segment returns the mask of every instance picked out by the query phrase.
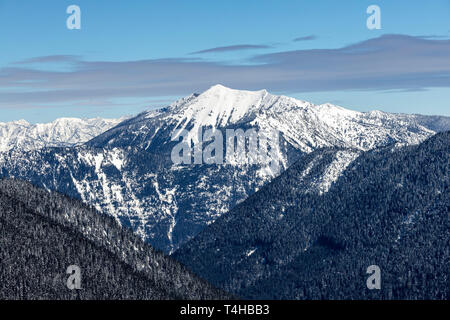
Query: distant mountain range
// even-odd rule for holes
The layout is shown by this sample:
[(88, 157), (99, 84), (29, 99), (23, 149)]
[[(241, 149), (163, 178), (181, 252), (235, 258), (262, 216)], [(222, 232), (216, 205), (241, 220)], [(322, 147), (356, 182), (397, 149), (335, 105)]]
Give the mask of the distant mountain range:
[[(217, 220), (172, 255), (199, 275), (215, 285), (244, 298), (259, 299), (449, 299), (450, 223), (450, 132), (439, 133), (418, 145), (406, 146), (392, 145), (360, 153), (324, 194), (315, 188), (340, 153), (349, 151), (341, 148), (324, 148), (303, 156), (294, 164), (269, 184)], [(367, 267), (377, 265), (381, 271), (381, 290), (369, 290), (366, 285)]]
[[(0, 176), (23, 179), (41, 187), (77, 198), (114, 217), (125, 227), (131, 227), (140, 237), (167, 253), (172, 253), (210, 224), (265, 185), (279, 174), (259, 164), (227, 164), (175, 165), (171, 159), (171, 151), (178, 142), (171, 139), (182, 128), (194, 133), (199, 128), (214, 128), (223, 132), (227, 129), (238, 129), (276, 130), (280, 132), (279, 144), (276, 149), (282, 171), (288, 168), (296, 161), (321, 148), (338, 146), (340, 151), (328, 156), (325, 162), (319, 159), (305, 168), (305, 192), (319, 191), (324, 194), (361, 152), (395, 143), (402, 145), (418, 144), (437, 132), (450, 130), (450, 119), (446, 117), (394, 114), (375, 111), (365, 113), (353, 111), (329, 104), (317, 105), (288, 97), (273, 95), (264, 90), (255, 92), (235, 90), (218, 85), (202, 93), (191, 95), (159, 110), (145, 112), (126, 120), (83, 144), (69, 147), (35, 148), (26, 152), (14, 148), (0, 154)], [(322, 174), (312, 178), (308, 170), (313, 170), (318, 163)]]
[(0, 152), (8, 151), (14, 148), (16, 149), (29, 151), (46, 147), (68, 147), (86, 142), (113, 127), (124, 120), (126, 118), (116, 119), (104, 119), (100, 118), (92, 119), (64, 118), (60, 118), (50, 123), (36, 124), (31, 124), (24, 120), (20, 120), (6, 123), (0, 123)]
[[(78, 300), (119, 299), (147, 299), (151, 300), (170, 299), (226, 299), (230, 296), (214, 288), (188, 271), (178, 263), (145, 243), (129, 230), (121, 228), (113, 219), (78, 201), (34, 187), (28, 183), (16, 180), (0, 179), (0, 300), (35, 300), (74, 299)], [(72, 284), (66, 269), (70, 266), (77, 266), (80, 277), (79, 289), (70, 290), (66, 283)]]

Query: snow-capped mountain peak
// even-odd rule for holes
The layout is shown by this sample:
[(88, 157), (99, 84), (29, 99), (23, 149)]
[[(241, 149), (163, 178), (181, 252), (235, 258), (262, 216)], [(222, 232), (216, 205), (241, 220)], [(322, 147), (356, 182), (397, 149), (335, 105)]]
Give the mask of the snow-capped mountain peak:
[(238, 122), (250, 114), (259, 109), (268, 102), (277, 100), (277, 97), (270, 94), (265, 90), (255, 91), (248, 91), (231, 89), (220, 85), (215, 85), (204, 92), (189, 99), (182, 101), (181, 104), (175, 104), (172, 110), (177, 114), (178, 122), (177, 129), (183, 128), (189, 123), (193, 124), (194, 128), (201, 126), (224, 127)]
[(171, 142), (171, 137), (178, 138), (184, 128), (189, 132), (189, 138), (195, 142), (199, 127), (225, 128), (230, 127), (245, 129), (251, 128), (265, 132), (278, 131), (281, 137), (296, 149), (306, 153), (321, 147), (337, 146), (367, 150), (394, 142), (400, 142), (408, 144), (417, 144), (436, 132), (441, 131), (450, 125), (447, 117), (426, 117), (418, 115), (395, 114), (382, 112), (361, 112), (348, 109), (328, 103), (319, 105), (287, 96), (271, 94), (265, 90), (254, 91), (230, 89), (222, 85), (214, 85), (202, 93), (190, 95), (175, 102), (166, 108), (149, 111), (127, 121), (126, 127), (118, 128), (94, 141), (93, 145), (123, 146), (126, 141), (132, 141), (133, 145), (139, 145), (146, 150), (152, 145)]
[[(199, 127), (225, 128), (231, 125), (242, 124), (243, 127), (253, 127), (262, 130), (278, 130), (290, 144), (304, 152), (309, 152), (319, 147), (330, 146), (338, 146), (355, 148), (366, 150), (395, 141), (403, 141), (407, 143), (418, 143), (434, 132), (430, 128), (421, 124), (422, 120), (413, 115), (405, 115), (380, 112), (361, 112), (348, 109), (328, 103), (319, 105), (289, 97), (270, 94), (266, 90), (252, 91), (231, 89), (221, 85), (215, 85), (200, 94), (195, 94), (180, 100), (171, 105), (167, 112), (152, 115), (162, 115), (162, 118), (174, 123), (172, 134), (178, 135), (183, 128), (190, 131), (190, 138), (194, 139)], [(410, 127), (415, 127), (416, 135), (410, 132)]]

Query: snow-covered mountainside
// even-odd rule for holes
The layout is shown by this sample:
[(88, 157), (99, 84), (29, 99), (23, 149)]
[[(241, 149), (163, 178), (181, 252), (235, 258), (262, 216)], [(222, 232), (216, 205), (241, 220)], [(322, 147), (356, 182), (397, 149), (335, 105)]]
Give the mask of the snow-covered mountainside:
[(142, 147), (150, 147), (155, 139), (161, 136), (160, 130), (171, 126), (171, 133), (184, 128), (189, 130), (207, 126), (223, 128), (235, 126), (263, 128), (270, 128), (278, 130), (289, 144), (304, 152), (309, 152), (319, 147), (336, 146), (357, 148), (363, 150), (368, 150), (381, 145), (397, 142), (416, 144), (438, 131), (444, 131), (450, 127), (450, 118), (417, 115), (393, 114), (377, 111), (363, 113), (328, 104), (317, 105), (289, 97), (269, 94), (266, 90), (254, 91), (233, 90), (217, 84), (200, 95), (195, 94), (175, 102), (165, 109), (143, 113), (93, 140), (92, 145), (103, 146), (116, 146), (133, 141), (133, 144)]
[(182, 99), (163, 109), (142, 113), (121, 123), (83, 145), (70, 148), (46, 148), (25, 153), (14, 150), (0, 154), (0, 175), (28, 180), (49, 190), (55, 190), (76, 197), (117, 218), (124, 226), (128, 226), (156, 247), (170, 253), (271, 180), (279, 173), (258, 164), (218, 164), (176, 165), (172, 162), (171, 153), (178, 141), (170, 141), (183, 128), (195, 133), (199, 127), (212, 127), (221, 130), (225, 136), (226, 129), (255, 129), (261, 131), (277, 129), (280, 133), (276, 153), (280, 160), (282, 172), (303, 155), (323, 147), (341, 147), (334, 157), (324, 161), (319, 158), (310, 164), (315, 172), (323, 172), (320, 176), (305, 173), (305, 185), (310, 187), (310, 192), (325, 193), (342, 172), (362, 151), (392, 143), (407, 144), (417, 144), (436, 132), (450, 129), (450, 118), (391, 114), (377, 111), (364, 113), (349, 110), (328, 104), (316, 105), (288, 97), (271, 95), (266, 91), (239, 91), (216, 85), (201, 94), (194, 94)]
[(17, 148), (21, 150), (32, 150), (47, 147), (53, 147), (70, 146), (86, 142), (118, 124), (125, 119), (104, 119), (100, 118), (90, 119), (66, 118), (60, 118), (50, 123), (38, 124), (31, 124), (24, 120), (10, 122), (4, 123), (0, 123), (0, 151), (7, 151), (13, 148)]

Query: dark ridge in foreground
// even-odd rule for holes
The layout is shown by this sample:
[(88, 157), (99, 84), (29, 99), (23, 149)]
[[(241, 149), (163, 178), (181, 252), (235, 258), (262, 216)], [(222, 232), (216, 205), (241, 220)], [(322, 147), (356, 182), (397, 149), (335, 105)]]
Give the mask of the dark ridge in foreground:
[[(229, 296), (195, 276), (178, 263), (142, 241), (130, 231), (122, 229), (113, 218), (102, 214), (78, 201), (37, 188), (28, 183), (16, 180), (2, 179), (0, 183), (0, 300), (81, 299), (225, 299)], [(69, 290), (67, 284), (70, 274), (65, 273), (70, 265), (75, 265), (81, 268), (81, 290)]]

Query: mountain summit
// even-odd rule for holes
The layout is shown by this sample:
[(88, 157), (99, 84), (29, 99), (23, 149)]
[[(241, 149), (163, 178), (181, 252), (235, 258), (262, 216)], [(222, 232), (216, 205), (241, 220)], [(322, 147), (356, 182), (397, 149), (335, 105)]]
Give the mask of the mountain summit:
[(410, 144), (417, 144), (436, 132), (444, 131), (450, 127), (450, 119), (446, 117), (435, 117), (418, 115), (394, 114), (379, 111), (361, 112), (351, 110), (327, 103), (319, 105), (285, 96), (272, 95), (265, 90), (251, 91), (230, 89), (221, 85), (215, 85), (200, 94), (193, 94), (177, 101), (166, 108), (145, 112), (93, 140), (90, 144), (100, 146), (120, 146), (123, 142), (132, 136), (132, 144), (147, 148), (152, 144), (152, 140), (165, 135), (163, 140), (170, 141), (166, 139), (177, 130), (183, 129), (192, 130), (201, 126), (221, 128), (232, 126), (236, 127), (278, 130), (288, 143), (303, 152), (310, 152), (317, 148), (336, 146), (369, 150), (375, 147), (395, 142)]
[(238, 122), (243, 119), (247, 115), (254, 113), (264, 107), (274, 103), (277, 97), (269, 94), (266, 90), (256, 91), (247, 91), (230, 89), (221, 85), (216, 85), (199, 95), (195, 95), (188, 101), (183, 100), (178, 103), (173, 104), (170, 109), (171, 112), (179, 114), (179, 119), (185, 123), (194, 122), (194, 127), (201, 126), (224, 127)]

